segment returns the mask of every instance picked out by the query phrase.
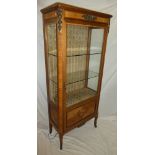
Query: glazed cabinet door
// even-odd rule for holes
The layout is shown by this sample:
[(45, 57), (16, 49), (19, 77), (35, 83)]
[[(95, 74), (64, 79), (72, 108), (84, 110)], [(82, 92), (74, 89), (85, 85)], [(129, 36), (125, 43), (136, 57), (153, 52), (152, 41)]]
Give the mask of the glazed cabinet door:
[(104, 29), (95, 27), (95, 28), (88, 26), (72, 24), (67, 24), (66, 36), (67, 40), (66, 67), (66, 84), (65, 82), (66, 88), (66, 106), (67, 108), (76, 104), (92, 98), (96, 97), (98, 92), (98, 87), (100, 74), (101, 58), (103, 45)]

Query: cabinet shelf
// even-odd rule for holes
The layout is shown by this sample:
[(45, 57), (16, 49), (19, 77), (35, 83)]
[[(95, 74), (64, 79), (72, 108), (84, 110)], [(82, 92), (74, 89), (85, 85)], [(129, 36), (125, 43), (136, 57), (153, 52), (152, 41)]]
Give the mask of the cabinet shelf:
[(102, 54), (100, 52), (98, 53), (92, 53), (86, 54), (88, 53), (83, 54), (79, 54), (67, 55), (67, 57), (71, 57), (80, 56), (91, 55)]
[[(67, 93), (66, 96), (66, 106), (68, 107), (83, 101), (90, 98), (95, 96), (97, 92), (89, 88), (81, 88), (83, 89), (78, 89)], [(53, 97), (54, 99), (53, 103), (57, 103), (58, 102), (57, 99), (57, 94)]]
[[(79, 71), (77, 72), (68, 73), (67, 75), (67, 78), (66, 85), (72, 84), (77, 82), (84, 81), (88, 79), (89, 79), (93, 78), (98, 77), (99, 74), (95, 72), (91, 71)], [(56, 84), (57, 84), (57, 76), (52, 76), (50, 80)], [(89, 74), (88, 75), (88, 76), (85, 75)]]
[(87, 99), (92, 97), (96, 95), (96, 91), (93, 90), (88, 88), (84, 88), (76, 90), (75, 90), (68, 93), (67, 94), (67, 102), (66, 100), (67, 107), (75, 104)]
[[(83, 52), (79, 53), (81, 52), (75, 52), (74, 54), (74, 52), (67, 55), (66, 57), (70, 57), (81, 56), (92, 55), (101, 54), (101, 52), (99, 51), (92, 51), (89, 53), (81, 53)], [(47, 54), (57, 57), (57, 53), (56, 55), (55, 52), (50, 52)]]

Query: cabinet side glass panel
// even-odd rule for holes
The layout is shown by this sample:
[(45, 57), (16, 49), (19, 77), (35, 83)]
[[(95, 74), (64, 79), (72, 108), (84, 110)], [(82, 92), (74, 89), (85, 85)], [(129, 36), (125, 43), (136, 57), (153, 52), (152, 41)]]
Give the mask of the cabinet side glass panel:
[(49, 23), (47, 26), (47, 38), (48, 44), (47, 42), (48, 48), (48, 68), (49, 78), (49, 82), (50, 100), (55, 104), (57, 104), (57, 97), (58, 99), (57, 90), (57, 57), (56, 40), (56, 24), (54, 23)]
[[(98, 75), (100, 74), (99, 69), (100, 71), (100, 65), (102, 49), (103, 43), (104, 29), (92, 29), (91, 32), (91, 39), (90, 48), (89, 65), (89, 71), (97, 73)], [(99, 77), (97, 76), (98, 77), (90, 78), (88, 79), (88, 83), (87, 87), (95, 91), (97, 91), (98, 87), (98, 83)], [(96, 53), (97, 54), (92, 54), (92, 53)]]
[(56, 37), (56, 23), (55, 23), (49, 22), (46, 27), (47, 43), (48, 61), (47, 59), (48, 68), (49, 84), (49, 90), (50, 102), (51, 106), (50, 107), (52, 112), (51, 115), (52, 119), (55, 123), (57, 126), (57, 120), (58, 101), (58, 97), (57, 80), (57, 54)]
[(46, 24), (46, 40), (47, 48), (46, 50), (48, 58), (47, 57), (48, 72), (49, 86), (49, 90), (50, 104), (51, 118), (55, 124), (56, 126), (57, 124), (57, 113), (58, 109), (57, 106), (58, 98), (57, 81), (57, 56), (56, 39), (56, 23), (49, 22), (47, 23)]

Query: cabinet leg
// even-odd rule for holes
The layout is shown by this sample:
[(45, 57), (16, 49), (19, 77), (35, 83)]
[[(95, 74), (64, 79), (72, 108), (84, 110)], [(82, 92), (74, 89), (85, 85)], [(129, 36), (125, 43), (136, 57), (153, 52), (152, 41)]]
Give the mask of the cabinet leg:
[(52, 131), (52, 124), (49, 124), (49, 132), (51, 135)]
[(97, 128), (97, 124), (98, 114), (95, 116), (94, 123), (94, 127)]
[(63, 142), (63, 135), (61, 134), (59, 134), (60, 146), (60, 150), (62, 150)]

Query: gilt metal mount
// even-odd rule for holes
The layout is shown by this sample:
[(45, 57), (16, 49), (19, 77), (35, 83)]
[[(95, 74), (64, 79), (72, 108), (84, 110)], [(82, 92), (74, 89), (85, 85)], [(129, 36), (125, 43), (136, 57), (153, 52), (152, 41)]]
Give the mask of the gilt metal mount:
[(89, 21), (93, 21), (97, 19), (97, 17), (92, 15), (86, 14), (82, 16), (82, 18), (83, 16), (85, 20)]
[(57, 16), (57, 28), (59, 32), (61, 31), (62, 27), (62, 9), (58, 9), (56, 12)]

